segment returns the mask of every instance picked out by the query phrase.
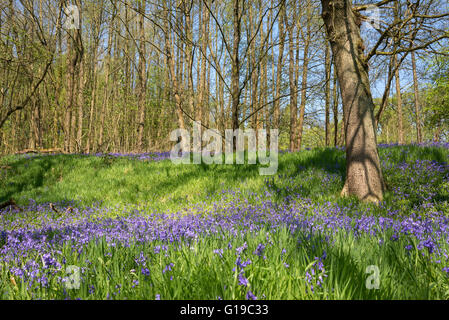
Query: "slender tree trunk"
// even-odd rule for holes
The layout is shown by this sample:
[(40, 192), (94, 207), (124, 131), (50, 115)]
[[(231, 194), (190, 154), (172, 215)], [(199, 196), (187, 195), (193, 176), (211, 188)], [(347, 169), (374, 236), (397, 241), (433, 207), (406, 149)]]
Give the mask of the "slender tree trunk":
[(414, 99), (415, 113), (416, 121), (417, 139), (417, 143), (421, 143), (422, 141), (421, 125), (420, 114), (420, 104), (419, 91), (417, 75), (416, 66), (416, 62), (415, 55), (414, 51), (411, 52), (412, 68), (413, 72), (414, 92)]
[(67, 68), (68, 70), (66, 78), (67, 83), (66, 100), (66, 106), (64, 124), (64, 151), (69, 152), (71, 151), (71, 122), (73, 106), (74, 86), (74, 75), (76, 63), (76, 55), (73, 49), (73, 30), (68, 30), (67, 39)]
[[(395, 54), (393, 57), (393, 63), (395, 70), (395, 78), (396, 90), (397, 104), (398, 126), (398, 144), (404, 144), (403, 120), (402, 103), (402, 98), (400, 86), (400, 81), (398, 63), (397, 55)], [(394, 5), (394, 10), (393, 8), (394, 13), (395, 23), (397, 23), (400, 21), (399, 8), (399, 1), (395, 0)], [(399, 43), (398, 37), (396, 38), (394, 43)]]
[(108, 48), (105, 59), (105, 74), (104, 78), (105, 78), (102, 107), (100, 114), (100, 120), (98, 136), (97, 143), (97, 150), (103, 151), (104, 147), (103, 148), (104, 140), (103, 142), (104, 135), (106, 110), (109, 110), (109, 97), (110, 93), (109, 84), (110, 75), (111, 71), (112, 47), (113, 41), (114, 19), (112, 16), (108, 27)]
[(176, 75), (175, 70), (175, 64), (174, 60), (171, 36), (171, 31), (169, 27), (168, 21), (169, 17), (165, 2), (164, 3), (164, 9), (165, 13), (164, 22), (165, 44), (165, 53), (167, 58), (167, 62), (171, 79), (171, 81), (176, 108), (176, 112), (178, 119), (178, 124), (180, 129), (185, 129), (185, 124), (183, 114), (183, 109), (181, 96), (181, 92)]
[(303, 61), (302, 77), (301, 88), (301, 94), (300, 111), (298, 123), (297, 133), (298, 137), (296, 150), (300, 150), (301, 149), (303, 134), (303, 130), (305, 111), (306, 104), (307, 98), (307, 87), (308, 71), (309, 55), (309, 51), (311, 35), (311, 9), (310, 11), (311, 4), (309, 0), (307, 3), (307, 8), (306, 12), (307, 18), (306, 32), (306, 36), (304, 40)]
[(326, 84), (325, 85), (325, 145), (328, 146), (330, 145), (330, 97), (331, 91), (330, 93), (331, 71), (331, 58), (330, 47), (327, 41), (326, 43), (325, 56), (325, 75), (326, 73), (325, 80)]
[[(231, 80), (232, 118), (232, 129), (234, 130), (238, 129), (239, 125), (239, 115), (240, 93), (241, 93), (239, 80), (240, 74), (240, 69), (239, 52), (241, 32), (240, 11), (240, 0), (233, 0), (233, 45), (231, 61), (232, 64), (231, 69)], [(234, 136), (234, 148), (238, 147), (237, 146), (237, 138), (238, 137)]]
[(342, 195), (354, 195), (363, 201), (377, 202), (382, 201), (385, 188), (378, 152), (373, 111), (374, 105), (371, 94), (367, 68), (363, 51), (363, 42), (360, 35), (360, 25), (352, 10), (350, 0), (322, 0), (322, 15), (335, 60), (335, 64), (340, 85), (345, 121), (346, 161), (346, 178), (345, 185), (342, 191)]
[[(256, 39), (254, 39), (249, 49), (250, 51), (250, 63), (251, 69), (257, 69), (252, 72), (250, 81), (251, 85), (250, 113), (252, 114), (251, 121), (251, 128), (257, 129), (258, 121), (258, 112), (256, 112), (258, 105), (258, 94), (257, 96), (258, 91), (260, 71), (259, 67), (260, 65), (256, 65)], [(254, 14), (252, 6), (249, 6), (249, 12), (248, 21), (251, 26), (250, 28), (251, 32), (250, 37), (254, 37), (256, 32), (256, 24), (253, 19), (254, 19)], [(248, 68), (247, 72), (249, 73), (250, 69)]]
[(333, 110), (334, 130), (334, 146), (335, 148), (338, 144), (338, 101), (337, 82), (337, 78), (336, 69), (334, 66), (333, 71), (333, 86), (332, 90), (333, 102)]
[(198, 95), (198, 109), (200, 113), (199, 117), (197, 119), (203, 122), (207, 122), (207, 116), (205, 116), (205, 102), (206, 80), (207, 63), (206, 59), (204, 55), (207, 54), (208, 43), (209, 39), (208, 32), (209, 26), (208, 28), (209, 22), (209, 11), (205, 8), (202, 9), (201, 34), (201, 42), (202, 50), (203, 54), (200, 55), (201, 59), (201, 67), (200, 75)]
[(294, 51), (294, 32), (296, 21), (296, 15), (294, 12), (293, 18), (291, 23), (288, 23), (288, 19), (286, 16), (286, 23), (288, 32), (289, 42), (289, 47), (288, 51), (289, 57), (289, 74), (290, 96), (290, 142), (289, 147), (290, 151), (296, 151), (296, 147), (295, 140), (297, 129), (297, 78), (295, 70)]
[[(395, 72), (396, 91), (397, 105), (398, 125), (398, 143), (400, 144), (404, 144), (404, 140), (403, 121), (402, 100), (402, 96), (400, 87), (400, 83), (399, 70), (398, 67)], [(396, 66), (397, 62), (397, 58), (398, 57), (394, 56), (394, 63)]]
[(145, 5), (145, 1), (140, 1), (138, 10), (140, 15), (139, 18), (139, 53), (138, 76), (139, 83), (138, 104), (139, 104), (138, 111), (138, 124), (137, 147), (137, 151), (142, 153), (143, 149), (143, 138), (144, 128), (146, 97), (146, 70), (145, 47), (145, 39), (144, 16), (146, 8)]
[(279, 42), (280, 40), (279, 49), (279, 53), (277, 62), (276, 77), (276, 88), (274, 100), (274, 112), (273, 119), (275, 129), (279, 129), (280, 121), (280, 97), (282, 82), (283, 61), (284, 53), (284, 47), (285, 39), (286, 33), (285, 35), (284, 27), (286, 16), (286, 6), (285, 2), (282, 6), (281, 11), (279, 17), (278, 27), (279, 33)]
[(95, 123), (94, 114), (95, 107), (97, 99), (97, 71), (98, 67), (97, 58), (96, 48), (95, 50), (93, 60), (92, 86), (91, 97), (88, 128), (86, 148), (86, 153), (90, 153), (91, 147), (94, 143), (94, 136), (92, 128), (94, 123)]
[(83, 150), (82, 145), (82, 138), (83, 122), (84, 112), (83, 114), (84, 102), (84, 91), (85, 83), (84, 68), (85, 64), (84, 59), (80, 58), (82, 59), (80, 63), (79, 70), (79, 76), (78, 83), (79, 81), (78, 94), (78, 122), (77, 139), (76, 137), (77, 143), (77, 152), (81, 152)]

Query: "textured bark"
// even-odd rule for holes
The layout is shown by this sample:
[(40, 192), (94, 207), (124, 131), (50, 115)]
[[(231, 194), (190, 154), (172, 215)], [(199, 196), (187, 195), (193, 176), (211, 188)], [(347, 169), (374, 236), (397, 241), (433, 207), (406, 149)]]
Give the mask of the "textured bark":
[(360, 25), (352, 10), (350, 0), (333, 1), (327, 0), (322, 0), (322, 15), (335, 60), (335, 65), (337, 72), (343, 104), (345, 127), (346, 155), (346, 178), (345, 185), (342, 191), (342, 195), (354, 195), (363, 201), (377, 202), (382, 201), (385, 188), (378, 154), (373, 111), (374, 106), (370, 89), (367, 66), (363, 51), (364, 46), (360, 34)]

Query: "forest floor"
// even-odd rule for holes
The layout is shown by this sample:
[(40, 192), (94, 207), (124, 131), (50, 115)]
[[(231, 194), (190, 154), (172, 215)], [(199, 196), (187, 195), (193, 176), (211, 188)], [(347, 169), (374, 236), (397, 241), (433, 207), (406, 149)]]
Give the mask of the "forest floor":
[(382, 167), (388, 189), (381, 205), (361, 203), (357, 199), (340, 197), (345, 171), (345, 152), (337, 148), (320, 148), (293, 153), (280, 153), (277, 175), (259, 176), (259, 165), (175, 165), (169, 159), (169, 153), (66, 155), (11, 155), (0, 158), (0, 204), (13, 198), (17, 205), (0, 209), (0, 299), (293, 299), (449, 299), (449, 145), (436, 145), (379, 146)]

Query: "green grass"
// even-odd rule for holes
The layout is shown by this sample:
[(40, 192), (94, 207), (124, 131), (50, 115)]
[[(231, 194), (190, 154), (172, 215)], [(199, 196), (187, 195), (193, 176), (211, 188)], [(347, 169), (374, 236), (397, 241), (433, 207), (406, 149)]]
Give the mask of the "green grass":
[[(336, 236), (334, 246), (329, 246), (318, 233), (310, 238), (299, 232), (292, 235), (284, 227), (274, 231), (267, 229), (237, 237), (229, 235), (225, 237), (208, 237), (180, 246), (176, 243), (167, 245), (167, 251), (155, 252), (155, 247), (165, 243), (154, 242), (149, 245), (108, 246), (104, 239), (89, 243), (82, 255), (78, 255), (69, 244), (63, 247), (61, 255), (65, 257), (68, 265), (81, 266), (85, 271), (81, 274), (83, 281), (79, 289), (63, 290), (55, 277), (49, 277), (48, 288), (36, 285), (29, 289), (24, 282), (15, 286), (4, 280), (0, 285), (0, 299), (30, 299), (38, 297), (44, 299), (82, 298), (87, 299), (155, 299), (157, 294), (163, 299), (208, 299), (215, 300), (219, 298), (231, 300), (244, 299), (249, 289), (259, 298), (274, 299), (430, 299), (449, 299), (449, 278), (439, 269), (428, 263), (428, 257), (419, 255), (405, 255), (403, 247), (405, 243), (401, 241), (379, 246), (376, 239), (368, 236), (357, 239), (350, 235)], [(247, 288), (238, 284), (238, 270), (233, 271), (236, 259), (235, 250), (228, 250), (228, 246), (240, 247), (244, 241), (249, 246), (242, 254), (242, 261), (252, 260), (244, 270), (250, 284)], [(305, 273), (313, 268), (316, 262), (313, 257), (320, 257), (326, 250), (325, 273), (316, 273), (324, 278), (322, 286), (317, 286), (317, 276), (312, 279), (315, 289), (311, 292)], [(370, 289), (365, 285), (370, 274), (366, 268), (372, 264), (379, 268), (380, 280), (378, 289)], [(141, 254), (145, 256), (149, 273), (148, 277), (142, 274), (141, 267), (133, 260)], [(252, 254), (261, 242), (268, 243), (264, 253), (266, 259)], [(0, 279), (10, 279), (4, 267), (0, 273)], [(218, 248), (224, 248), (222, 257), (212, 251)], [(170, 263), (174, 264), (170, 271), (162, 272)], [(286, 249), (286, 253), (282, 255), (282, 249)]]
[[(37, 285), (29, 289), (25, 283), (11, 281), (10, 266), (0, 266), (0, 299), (59, 299), (80, 297), (84, 299), (153, 299), (158, 295), (163, 299), (244, 299), (249, 289), (259, 298), (276, 299), (449, 299), (449, 277), (442, 269), (448, 261), (436, 263), (430, 255), (416, 249), (418, 244), (412, 237), (401, 237), (396, 241), (389, 241), (393, 231), (357, 237), (351, 232), (340, 232), (327, 239), (328, 234), (318, 232), (310, 233), (298, 229), (293, 235), (284, 227), (273, 228), (267, 225), (257, 232), (220, 233), (199, 238), (195, 241), (164, 243), (157, 241), (148, 243), (110, 246), (104, 237), (88, 242), (80, 255), (69, 242), (64, 245), (57, 257), (64, 257), (67, 265), (75, 265), (84, 268), (83, 281), (79, 289), (65, 291), (55, 275), (50, 277), (48, 287)], [(419, 208), (419, 197), (400, 200), (392, 189), (399, 187), (409, 192), (415, 190), (423, 181), (412, 183), (390, 164), (413, 163), (417, 160), (433, 160), (442, 163), (449, 160), (449, 149), (402, 146), (378, 149), (385, 168), (384, 173), (389, 189), (385, 195), (385, 202), (380, 206), (362, 203), (353, 198), (339, 198), (345, 172), (345, 152), (335, 149), (320, 149), (280, 155), (278, 173), (274, 176), (260, 176), (256, 165), (174, 165), (170, 161), (150, 162), (120, 158), (71, 155), (39, 156), (28, 159), (20, 156), (8, 156), (0, 159), (0, 165), (7, 167), (0, 170), (0, 202), (13, 198), (21, 205), (27, 205), (28, 201), (61, 203), (79, 199), (79, 206), (102, 206), (106, 208), (129, 206), (151, 209), (147, 212), (179, 212), (197, 206), (204, 208), (223, 197), (222, 190), (237, 191), (239, 206), (243, 200), (256, 204), (267, 190), (271, 192), (270, 200), (281, 206), (289, 203), (297, 193), (310, 200), (299, 201), (303, 214), (312, 216), (324, 209), (327, 203), (336, 204), (349, 216), (364, 213), (382, 217), (395, 210), (404, 215), (415, 213), (425, 215), (433, 210), (439, 210), (449, 216), (449, 187), (443, 178), (431, 181), (435, 192), (432, 209)], [(249, 288), (239, 285), (235, 249), (246, 242), (248, 247), (240, 257), (244, 261), (250, 258), (252, 262), (244, 269), (250, 284)], [(306, 274), (317, 270), (315, 257), (321, 257), (325, 251), (328, 257), (324, 260), (325, 271), (323, 284), (320, 288), (313, 277), (315, 291), (311, 293)], [(27, 226), (39, 225), (33, 212), (4, 214), (2, 230), (19, 220)], [(366, 283), (369, 274), (366, 268), (371, 265), (378, 266), (380, 273), (380, 290), (367, 290)], [(135, 259), (141, 254), (145, 255), (150, 275), (145, 277)], [(265, 243), (265, 259), (252, 254), (260, 243)], [(167, 251), (154, 252), (157, 245), (167, 245)], [(111, 209), (107, 215), (121, 215), (120, 209)], [(28, 258), (40, 263), (41, 253)], [(171, 271), (162, 272), (170, 262), (174, 264)], [(449, 250), (446, 238), (441, 250)], [(223, 249), (223, 257), (213, 251), (217, 249)], [(64, 219), (54, 213), (49, 219)], [(407, 251), (405, 245), (412, 245), (414, 249)], [(55, 271), (58, 276), (63, 276), (62, 271)], [(383, 239), (385, 244), (379, 245), (379, 239)]]
[[(219, 198), (218, 192), (229, 189), (258, 193), (264, 189), (266, 179), (275, 179), (281, 187), (286, 185), (286, 181), (290, 180), (292, 188), (284, 188), (278, 195), (278, 200), (296, 192), (318, 201), (342, 201), (339, 197), (339, 192), (343, 186), (345, 170), (345, 154), (342, 150), (321, 148), (297, 153), (280, 154), (277, 176), (259, 176), (258, 165), (193, 165), (176, 165), (167, 160), (159, 162), (148, 162), (123, 158), (101, 157), (90, 157), (75, 155), (39, 156), (29, 159), (19, 156), (7, 156), (0, 159), (0, 165), (8, 165), (11, 169), (0, 169), (0, 202), (13, 198), (20, 204), (27, 204), (29, 199), (35, 199), (38, 203), (47, 202), (60, 202), (78, 200), (84, 205), (100, 204), (109, 207), (119, 205), (132, 205), (150, 207), (156, 210), (169, 210), (175, 212), (193, 204), (201, 202), (209, 203)], [(449, 153), (448, 149), (436, 148), (424, 148), (413, 146), (379, 148), (381, 159), (389, 158), (394, 163), (405, 161), (412, 162), (418, 159), (425, 160), (447, 161)], [(322, 179), (327, 174), (333, 175), (332, 184), (322, 185)], [(390, 188), (396, 183), (386, 173), (386, 181)], [(386, 192), (385, 198), (390, 199), (390, 193)]]
[[(243, 191), (258, 192), (263, 189), (265, 176), (259, 176), (258, 166), (245, 164), (241, 165), (176, 165), (167, 160), (159, 162), (147, 162), (123, 158), (99, 157), (90, 157), (74, 155), (59, 155), (55, 156), (39, 156), (29, 159), (13, 156), (3, 158), (0, 163), (7, 164), (12, 168), (1, 172), (0, 193), (0, 202), (13, 198), (19, 203), (27, 204), (29, 199), (34, 199), (39, 202), (60, 202), (74, 200), (79, 200), (86, 205), (97, 203), (108, 206), (135, 204), (141, 206), (149, 206), (161, 210), (179, 210), (190, 204), (202, 201), (212, 201), (217, 193), (224, 189), (239, 189)], [(307, 151), (293, 155), (281, 155), (278, 174), (296, 175), (298, 164), (314, 167), (318, 151)], [(341, 152), (329, 153), (323, 150), (323, 161), (343, 158)], [(327, 193), (327, 196), (331, 197), (335, 194)]]

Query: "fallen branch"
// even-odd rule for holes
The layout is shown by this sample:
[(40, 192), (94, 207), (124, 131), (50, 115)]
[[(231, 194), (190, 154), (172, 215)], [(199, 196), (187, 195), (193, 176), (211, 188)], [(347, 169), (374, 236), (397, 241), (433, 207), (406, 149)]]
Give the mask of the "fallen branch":
[[(51, 209), (55, 212), (59, 214), (61, 214), (61, 213), (51, 202), (49, 205)], [(73, 212), (73, 208), (72, 207), (68, 207), (64, 213), (65, 214), (70, 213), (68, 212)]]
[(21, 211), (23, 211), (16, 203), (13, 199), (10, 199), (2, 204), (0, 204), (0, 210), (1, 210), (9, 206), (10, 206), (14, 209)]
[(25, 149), (21, 151), (19, 151), (15, 153), (16, 155), (21, 154), (33, 153), (37, 154), (42, 153), (42, 154), (53, 153), (65, 153), (62, 149), (58, 148), (53, 148), (51, 149)]

